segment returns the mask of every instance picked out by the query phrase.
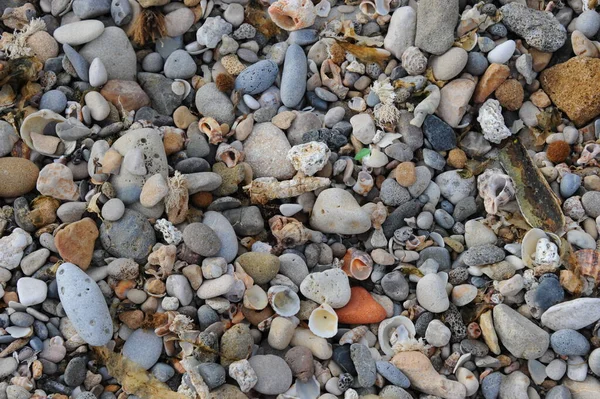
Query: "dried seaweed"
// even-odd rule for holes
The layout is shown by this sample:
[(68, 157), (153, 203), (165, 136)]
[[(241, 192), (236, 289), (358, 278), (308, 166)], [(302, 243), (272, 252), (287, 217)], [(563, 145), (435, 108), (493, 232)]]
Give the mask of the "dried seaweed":
[(110, 375), (117, 379), (125, 392), (142, 398), (171, 399), (190, 399), (179, 393), (171, 391), (166, 384), (161, 382), (137, 364), (117, 353), (115, 353), (105, 347), (93, 347), (93, 350), (106, 366)]
[(142, 10), (132, 25), (128, 33), (129, 35), (136, 44), (143, 46), (148, 42), (153, 42), (158, 39), (166, 36), (166, 24), (164, 15), (159, 7), (143, 8)]
[(280, 33), (281, 31), (279, 27), (273, 22), (267, 12), (258, 4), (253, 2), (246, 8), (246, 12), (245, 14), (246, 18), (246, 22), (250, 23), (253, 26), (268, 39)]
[(547, 231), (556, 232), (564, 227), (565, 221), (558, 199), (539, 170), (533, 163), (526, 150), (518, 140), (508, 142), (499, 154), (500, 163), (515, 183), (516, 191), (516, 198), (520, 209), (526, 221), (533, 227)]

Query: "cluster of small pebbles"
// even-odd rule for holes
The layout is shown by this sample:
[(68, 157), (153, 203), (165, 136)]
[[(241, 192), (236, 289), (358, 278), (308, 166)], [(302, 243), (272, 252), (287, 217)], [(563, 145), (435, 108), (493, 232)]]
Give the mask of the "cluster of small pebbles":
[(0, 399), (214, 399), (263, 398), (339, 399), (600, 399), (600, 16), (596, 0), (38, 0), (0, 0)]

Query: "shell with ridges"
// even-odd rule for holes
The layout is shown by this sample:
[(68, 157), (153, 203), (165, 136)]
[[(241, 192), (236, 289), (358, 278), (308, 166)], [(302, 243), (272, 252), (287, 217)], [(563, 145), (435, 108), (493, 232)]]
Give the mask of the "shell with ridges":
[(492, 168), (493, 169), (488, 169), (478, 177), (477, 182), (479, 194), (484, 200), (484, 205), (487, 213), (494, 215), (497, 214), (499, 207), (505, 205), (515, 198), (515, 189), (511, 178), (500, 170)]
[(350, 277), (360, 280), (366, 280), (370, 275), (373, 269), (373, 261), (370, 255), (363, 251), (353, 248), (347, 249), (347, 252), (343, 259), (343, 265), (342, 270)]

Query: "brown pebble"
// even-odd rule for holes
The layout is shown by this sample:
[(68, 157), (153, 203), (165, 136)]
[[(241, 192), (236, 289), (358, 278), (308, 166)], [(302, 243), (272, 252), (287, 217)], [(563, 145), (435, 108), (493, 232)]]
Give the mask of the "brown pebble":
[(144, 319), (144, 313), (140, 310), (134, 310), (132, 311), (127, 311), (122, 313), (118, 316), (120, 321), (124, 323), (128, 327), (133, 330), (137, 329), (141, 327)]
[(190, 199), (193, 205), (197, 207), (204, 208), (208, 207), (212, 202), (213, 201), (213, 197), (212, 193), (208, 192), (200, 192), (193, 194), (190, 198)]
[(457, 169), (461, 169), (465, 167), (467, 162), (467, 157), (465, 153), (462, 149), (456, 148), (455, 148), (449, 151), (447, 162), (449, 165)]
[(24, 158), (6, 157), (0, 159), (0, 198), (14, 198), (26, 194), (35, 188), (37, 179), (39, 174), (39, 168), (32, 162)]
[(541, 89), (540, 89), (530, 95), (530, 101), (535, 105), (540, 108), (545, 108), (551, 105), (551, 103), (550, 99), (546, 93)]
[(160, 280), (155, 278), (152, 278), (147, 280), (145, 285), (144, 287), (147, 293), (151, 295), (160, 295), (164, 294), (166, 290), (165, 283)]
[(508, 77), (510, 73), (510, 68), (506, 65), (502, 64), (492, 63), (487, 69), (478, 83), (473, 96), (473, 101), (476, 103), (483, 103)]
[(99, 232), (95, 222), (89, 218), (85, 218), (81, 220), (70, 224), (56, 233), (54, 242), (57, 249), (62, 258), (66, 261), (75, 264), (83, 270), (87, 270), (91, 262), (94, 249), (95, 242), (99, 235)]
[(412, 185), (416, 182), (417, 178), (415, 168), (415, 164), (411, 162), (403, 162), (395, 168), (394, 175), (397, 183), (404, 187), (408, 187)]
[(172, 131), (167, 131), (164, 136), (163, 142), (165, 150), (166, 155), (168, 156), (182, 150), (184, 145), (185, 140), (182, 135), (176, 132)]
[(524, 98), (524, 91), (522, 86), (517, 80), (513, 79), (509, 79), (504, 82), (496, 89), (495, 94), (497, 99), (503, 107), (511, 111), (516, 111), (522, 106)]
[(174, 123), (178, 128), (182, 129), (186, 129), (193, 123), (197, 122), (198, 118), (192, 114), (188, 107), (182, 105), (175, 110), (173, 114)]

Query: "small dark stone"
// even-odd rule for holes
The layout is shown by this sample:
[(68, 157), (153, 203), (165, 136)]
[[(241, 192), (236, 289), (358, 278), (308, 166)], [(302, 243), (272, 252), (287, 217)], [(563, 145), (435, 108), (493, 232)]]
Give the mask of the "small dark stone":
[(86, 365), (87, 361), (85, 357), (76, 357), (71, 360), (68, 364), (65, 370), (64, 375), (64, 380), (66, 384), (72, 387), (76, 387), (80, 385), (84, 382), (86, 376), (87, 370)]
[(353, 375), (356, 375), (356, 369), (350, 355), (350, 345), (344, 345), (342, 346), (338, 346), (333, 349), (333, 353), (332, 358), (344, 371)]
[(430, 322), (434, 319), (435, 315), (433, 313), (429, 312), (423, 312), (416, 321), (415, 324), (415, 329), (417, 336), (419, 336), (424, 337), (428, 326)]
[(541, 276), (539, 280), (539, 284), (534, 293), (534, 305), (542, 312), (554, 305), (563, 301), (564, 297), (564, 291), (557, 276), (550, 273), (548, 273)]
[(469, 339), (464, 339), (466, 340), (461, 341), (460, 348), (463, 354), (470, 353), (476, 357), (484, 357), (489, 353), (489, 349), (485, 343), (481, 341)]
[(446, 151), (455, 148), (457, 144), (456, 136), (454, 131), (451, 126), (433, 114), (426, 117), (426, 118), (423, 124), (423, 131), (425, 136), (432, 146), (437, 151)]

